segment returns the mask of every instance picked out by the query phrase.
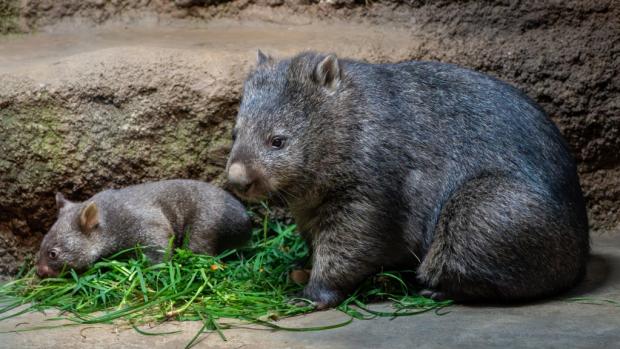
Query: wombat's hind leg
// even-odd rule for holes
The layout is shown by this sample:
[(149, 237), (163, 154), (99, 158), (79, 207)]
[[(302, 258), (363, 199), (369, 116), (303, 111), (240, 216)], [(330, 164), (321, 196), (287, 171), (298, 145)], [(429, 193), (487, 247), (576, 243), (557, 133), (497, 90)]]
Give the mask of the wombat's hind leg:
[(243, 206), (232, 197), (228, 197), (224, 203), (216, 207), (210, 206), (201, 207), (198, 211), (195, 218), (190, 222), (191, 228), (189, 243), (189, 249), (196, 253), (215, 255), (227, 249), (231, 249), (240, 247), (247, 243), (251, 237), (252, 229), (251, 222)]
[(553, 294), (573, 285), (583, 273), (588, 248), (587, 232), (571, 225), (569, 205), (556, 199), (542, 188), (536, 188), (534, 184), (506, 177), (485, 176), (471, 180), (455, 193), (442, 209), (431, 246), (418, 269), (418, 278), (427, 289), (424, 294), (433, 298), (446, 298), (458, 301), (483, 300), (524, 300)]
[(148, 260), (150, 264), (156, 264), (160, 263), (164, 261), (165, 251), (157, 247), (151, 246), (144, 248), (144, 253)]
[(175, 252), (173, 245), (171, 251), (169, 251), (170, 247), (170, 239), (175, 235), (169, 223), (164, 223), (156, 222), (146, 225), (145, 226), (145, 231), (149, 234), (141, 234), (144, 236), (148, 236), (148, 238), (140, 242), (140, 244), (143, 248), (143, 252), (151, 264), (155, 264), (163, 262), (166, 254), (170, 255)]

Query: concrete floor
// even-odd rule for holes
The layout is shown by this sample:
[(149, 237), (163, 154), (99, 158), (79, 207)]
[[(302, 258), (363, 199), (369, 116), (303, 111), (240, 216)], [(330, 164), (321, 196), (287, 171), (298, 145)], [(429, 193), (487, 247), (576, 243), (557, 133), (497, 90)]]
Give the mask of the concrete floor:
[[(197, 348), (283, 348), (418, 348), (620, 348), (620, 305), (607, 304), (603, 305), (584, 304), (568, 301), (573, 297), (587, 296), (596, 299), (606, 299), (620, 302), (620, 234), (616, 232), (593, 236), (593, 253), (586, 280), (570, 293), (554, 299), (517, 306), (451, 306), (446, 315), (440, 316), (432, 312), (410, 317), (356, 321), (342, 328), (315, 332), (295, 332), (275, 331), (246, 327), (224, 331), (227, 341), (223, 341), (216, 333), (203, 334)], [(160, 336), (147, 336), (139, 334), (133, 330), (109, 325), (93, 325), (18, 333), (0, 333), (0, 348), (183, 348), (200, 328), (201, 324), (196, 322), (172, 322), (147, 330), (155, 332), (182, 330), (179, 334)], [(279, 321), (280, 326), (296, 327), (319, 326), (346, 321), (348, 317), (338, 311), (330, 310)], [(0, 331), (4, 332), (16, 329), (49, 324), (50, 314), (31, 313), (0, 322)], [(377, 304), (375, 308), (388, 308), (388, 304)]]

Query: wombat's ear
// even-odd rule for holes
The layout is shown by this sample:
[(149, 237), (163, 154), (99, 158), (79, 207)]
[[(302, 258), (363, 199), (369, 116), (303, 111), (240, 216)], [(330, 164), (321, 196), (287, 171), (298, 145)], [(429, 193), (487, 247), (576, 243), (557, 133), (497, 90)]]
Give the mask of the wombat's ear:
[(80, 213), (79, 223), (82, 232), (87, 234), (91, 232), (95, 228), (96, 228), (99, 223), (99, 212), (97, 207), (95, 203), (91, 202), (82, 209)]
[(335, 54), (330, 54), (321, 61), (317, 65), (314, 71), (314, 79), (317, 83), (321, 85), (329, 88), (333, 88), (337, 86), (341, 78), (341, 71), (338, 59)]
[(59, 192), (57, 192), (55, 196), (56, 203), (58, 210), (59, 210), (66, 206), (66, 205), (69, 201), (65, 198), (63, 194)]
[(261, 66), (269, 64), (271, 64), (275, 61), (274, 60), (271, 56), (264, 54), (259, 48), (257, 51), (257, 66)]

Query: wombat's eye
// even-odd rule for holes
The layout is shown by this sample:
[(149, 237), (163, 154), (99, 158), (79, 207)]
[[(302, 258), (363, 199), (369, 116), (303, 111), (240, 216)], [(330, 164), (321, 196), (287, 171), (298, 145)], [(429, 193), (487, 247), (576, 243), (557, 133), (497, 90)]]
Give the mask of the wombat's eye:
[(285, 138), (281, 136), (273, 136), (271, 140), (271, 144), (272, 148), (277, 149), (279, 149), (283, 147), (284, 145)]
[(48, 251), (48, 257), (53, 260), (54, 260), (58, 257), (58, 253), (55, 249), (51, 249), (53, 250)]
[(235, 128), (232, 132), (232, 138), (233, 142), (236, 140), (237, 136), (237, 131)]

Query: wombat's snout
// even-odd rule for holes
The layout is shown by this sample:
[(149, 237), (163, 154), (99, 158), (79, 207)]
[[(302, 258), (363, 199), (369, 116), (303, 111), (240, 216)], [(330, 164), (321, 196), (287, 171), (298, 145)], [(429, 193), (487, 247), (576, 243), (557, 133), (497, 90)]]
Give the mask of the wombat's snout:
[(57, 275), (57, 273), (51, 268), (46, 264), (42, 263), (38, 263), (37, 266), (37, 274), (38, 276), (43, 278), (48, 277), (52, 277)]
[(243, 194), (247, 192), (251, 186), (254, 180), (251, 176), (245, 165), (238, 162), (234, 162), (229, 168), (228, 173), (228, 184), (232, 189), (240, 194)]

